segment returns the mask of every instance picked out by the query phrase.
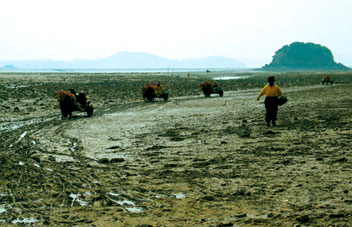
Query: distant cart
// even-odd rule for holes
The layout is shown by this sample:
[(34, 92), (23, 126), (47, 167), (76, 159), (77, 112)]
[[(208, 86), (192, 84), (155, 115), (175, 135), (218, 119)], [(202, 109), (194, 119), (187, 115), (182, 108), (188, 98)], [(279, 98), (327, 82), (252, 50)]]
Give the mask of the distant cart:
[(62, 119), (69, 117), (70, 119), (72, 116), (72, 112), (77, 111), (81, 112), (85, 112), (87, 113), (87, 117), (91, 117), (93, 115), (93, 111), (94, 109), (92, 104), (89, 103), (91, 102), (87, 100), (87, 96), (83, 93), (81, 93), (78, 95), (76, 95), (70, 92), (64, 91), (59, 91), (57, 94), (57, 98), (62, 115)]
[(200, 84), (200, 87), (205, 97), (210, 97), (211, 94), (219, 94), (220, 97), (224, 96), (223, 95), (223, 91), (218, 85), (216, 82), (209, 81), (205, 81)]
[(324, 75), (321, 82), (322, 82), (322, 85), (326, 84), (327, 85), (332, 85), (333, 84), (333, 80), (332, 80), (330, 75), (326, 74), (327, 75)]
[(155, 98), (160, 98), (164, 100), (165, 102), (168, 101), (168, 93), (164, 91), (163, 90), (162, 94), (158, 94), (155, 90), (154, 86), (150, 85), (146, 85), (142, 87), (143, 100), (146, 102), (154, 102)]

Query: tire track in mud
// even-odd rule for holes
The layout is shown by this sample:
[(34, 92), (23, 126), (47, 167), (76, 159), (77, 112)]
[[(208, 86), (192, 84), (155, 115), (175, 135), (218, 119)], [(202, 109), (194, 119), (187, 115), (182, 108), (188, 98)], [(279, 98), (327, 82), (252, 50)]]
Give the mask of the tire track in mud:
[[(62, 126), (62, 130), (57, 131), (60, 132), (65, 129), (63, 128), (69, 127), (71, 123), (75, 121), (80, 119), (85, 118), (80, 112), (77, 116), (77, 112), (74, 112), (73, 118), (66, 120), (61, 120), (61, 114), (49, 115), (45, 117), (36, 117), (23, 119), (19, 120), (7, 121), (0, 122), (0, 133), (1, 143), (4, 147), (9, 146), (15, 142), (17, 137), (18, 139), (22, 133), (27, 132), (29, 135), (37, 131), (39, 131), (51, 126), (60, 124)], [(126, 105), (121, 105), (111, 106), (105, 109), (101, 108), (97, 109), (92, 117), (99, 117), (107, 114), (125, 110), (131, 108), (138, 106), (143, 102), (133, 102)], [(65, 137), (65, 135), (60, 134), (60, 136)]]
[[(80, 187), (91, 187), (99, 184), (94, 177), (94, 173), (95, 169), (88, 175), (84, 173), (90, 168), (86, 166), (87, 161), (79, 155), (79, 149), (72, 148), (70, 155), (80, 161), (74, 164), (69, 161), (62, 163), (58, 163), (50, 154), (55, 154), (55, 152), (49, 152), (39, 143), (32, 143), (33, 135), (40, 131), (53, 127), (55, 135), (65, 140), (69, 139), (73, 144), (77, 142), (68, 137), (63, 133), (65, 128), (70, 126), (71, 122), (58, 120), (51, 120), (53, 121), (37, 123), (34, 129), (30, 126), (24, 126), (9, 133), (9, 143), (12, 143), (6, 153), (2, 152), (0, 159), (2, 168), (6, 168), (7, 172), (2, 172), (1, 179), (7, 179), (1, 182), (1, 188), (0, 205), (3, 207), (5, 214), (1, 214), (1, 220), (10, 223), (17, 223), (27, 219), (36, 223), (46, 224), (50, 217), (46, 215), (41, 215), (40, 219), (32, 218), (31, 213), (45, 213), (44, 211), (48, 209), (63, 207), (67, 207), (86, 204), (82, 199), (83, 195), (80, 194)], [(24, 134), (20, 141), (17, 139), (22, 130), (28, 133)], [(49, 153), (48, 159), (43, 160), (41, 155)], [(60, 217), (58, 222), (52, 221), (50, 223), (62, 224)], [(75, 222), (66, 220), (66, 224)], [(91, 194), (90, 197), (95, 197), (97, 194)], [(11, 141), (17, 140), (19, 142), (13, 143)], [(5, 199), (10, 197), (10, 200)]]
[[(99, 167), (95, 166), (90, 166), (89, 162), (96, 161), (81, 155), (79, 141), (66, 135), (65, 130), (71, 127), (72, 124), (83, 119), (79, 116), (75, 117), (71, 120), (59, 120), (60, 116), (55, 117), (39, 118), (34, 118), (8, 123), (4, 122), (3, 125), (6, 130), (2, 130), (2, 150), (9, 150), (5, 153), (1, 153), (1, 158), (2, 168), (10, 169), (0, 179), (9, 179), (1, 184), (2, 191), (0, 204), (6, 212), (5, 218), (0, 220), (13, 223), (17, 220), (27, 220), (28, 214), (39, 212), (43, 212), (47, 207), (74, 206), (88, 205), (84, 198), (91, 203), (98, 199), (98, 204), (108, 204), (113, 201), (117, 202), (124, 201), (114, 197), (114, 195), (107, 196), (105, 190), (101, 191), (102, 185), (98, 181), (103, 172), (111, 173), (111, 170), (104, 165)], [(69, 141), (69, 144), (63, 143), (66, 148), (65, 156), (74, 158), (61, 162), (54, 155), (63, 155), (54, 150), (47, 149), (53, 144), (61, 141)], [(141, 105), (142, 102), (136, 102), (126, 105), (122, 105), (110, 107), (107, 111), (97, 110), (94, 117), (98, 118), (110, 112), (121, 111)], [(33, 219), (35, 223), (44, 223), (48, 222), (49, 217), (45, 216), (38, 220)], [(48, 137), (54, 139), (52, 142), (41, 144), (39, 139)], [(85, 190), (87, 196), (80, 193), (82, 187), (89, 188), (93, 187), (93, 190)], [(56, 223), (56, 218), (50, 222), (53, 223), (62, 224), (62, 219), (60, 214)], [(37, 188), (43, 192), (48, 190), (51, 191), (44, 196), (35, 189)], [(22, 189), (31, 184), (32, 193)], [(65, 220), (66, 224), (73, 223), (77, 223), (76, 220)], [(55, 196), (59, 203), (54, 202), (50, 202)], [(11, 200), (2, 200), (7, 197), (12, 198)], [(130, 206), (130, 210), (137, 209)], [(21, 173), (18, 177), (15, 173)], [(16, 125), (16, 127), (12, 127), (9, 125)], [(26, 193), (26, 198), (22, 196)], [(116, 177), (120, 176), (117, 172)], [(11, 182), (17, 182), (15, 185)]]

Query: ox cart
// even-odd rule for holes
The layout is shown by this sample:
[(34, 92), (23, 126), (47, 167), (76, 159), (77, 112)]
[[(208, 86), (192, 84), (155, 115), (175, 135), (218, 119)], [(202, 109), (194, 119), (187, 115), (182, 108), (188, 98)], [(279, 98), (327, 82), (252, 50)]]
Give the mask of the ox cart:
[(154, 86), (150, 85), (146, 85), (142, 87), (142, 91), (143, 99), (145, 102), (154, 102), (156, 97), (164, 100), (165, 102), (168, 101), (168, 93), (164, 91), (160, 92), (157, 92)]
[(87, 113), (87, 117), (91, 117), (93, 115), (93, 111), (94, 109), (92, 104), (89, 103), (91, 102), (87, 100), (87, 96), (83, 93), (79, 93), (79, 96), (74, 93), (72, 93), (64, 91), (59, 91), (57, 94), (57, 98), (61, 112), (62, 116), (62, 119), (69, 117), (70, 119), (72, 116), (72, 112), (77, 111), (81, 112), (85, 112)]
[(322, 81), (322, 85), (326, 84), (327, 85), (333, 85), (333, 81), (330, 76), (331, 75), (324, 75), (324, 78), (323, 76), (321, 83)]
[(207, 81), (200, 83), (200, 87), (205, 97), (210, 97), (212, 93), (213, 94), (219, 94), (220, 97), (224, 96), (223, 95), (223, 90), (219, 87), (218, 86), (216, 82)]

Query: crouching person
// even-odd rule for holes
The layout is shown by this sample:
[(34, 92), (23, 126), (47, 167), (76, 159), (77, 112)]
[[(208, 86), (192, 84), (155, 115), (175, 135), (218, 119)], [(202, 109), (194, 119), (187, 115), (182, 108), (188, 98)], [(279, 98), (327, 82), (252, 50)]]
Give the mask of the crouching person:
[(276, 124), (278, 108), (278, 96), (282, 96), (282, 92), (281, 88), (277, 85), (275, 84), (275, 80), (274, 76), (270, 76), (269, 78), (268, 76), (268, 84), (262, 89), (258, 95), (257, 100), (259, 100), (261, 96), (266, 95), (265, 102), (266, 115), (265, 120), (268, 126), (270, 126), (270, 121), (274, 127)]

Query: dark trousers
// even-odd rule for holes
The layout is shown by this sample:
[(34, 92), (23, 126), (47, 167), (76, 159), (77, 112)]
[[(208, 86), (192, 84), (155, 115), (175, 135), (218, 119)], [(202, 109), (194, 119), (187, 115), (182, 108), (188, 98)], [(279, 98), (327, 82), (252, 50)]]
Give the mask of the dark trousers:
[(265, 101), (266, 115), (265, 119), (268, 124), (269, 124), (271, 120), (274, 126), (277, 118), (278, 106), (278, 97), (266, 97)]

